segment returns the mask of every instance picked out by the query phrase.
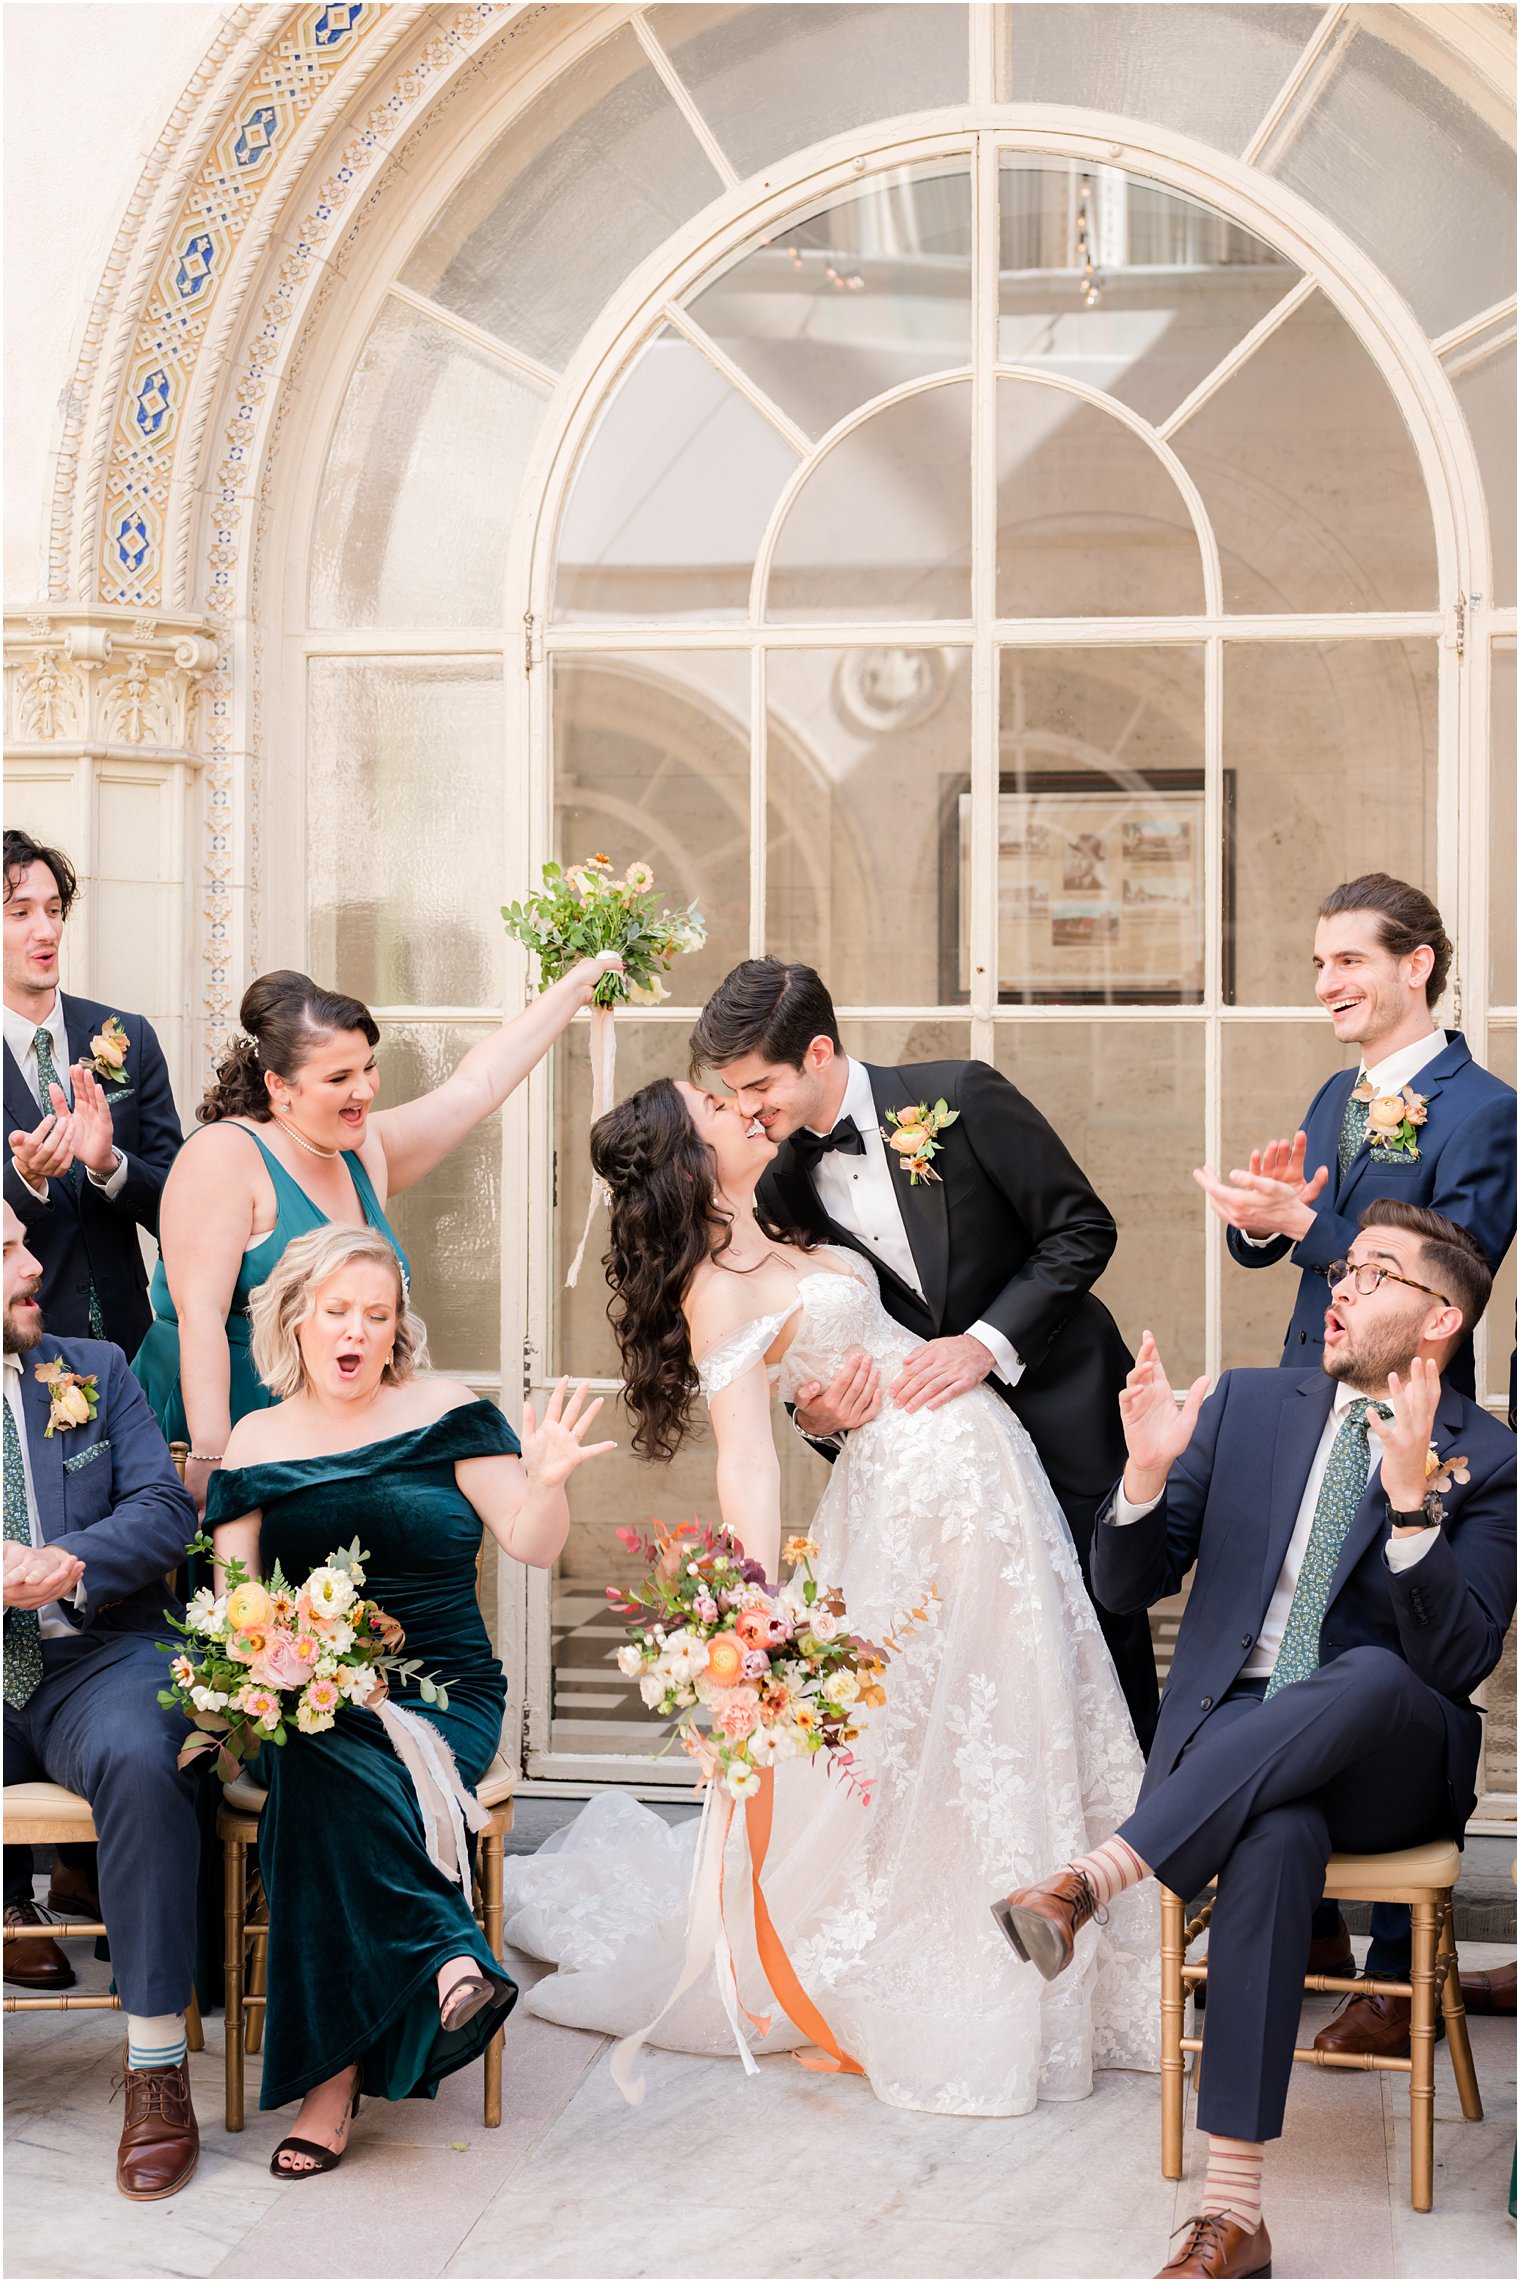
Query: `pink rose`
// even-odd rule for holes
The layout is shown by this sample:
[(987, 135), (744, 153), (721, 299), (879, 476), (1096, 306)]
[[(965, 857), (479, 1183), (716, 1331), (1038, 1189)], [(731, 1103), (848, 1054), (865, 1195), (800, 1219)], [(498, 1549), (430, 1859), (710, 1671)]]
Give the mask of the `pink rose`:
[(253, 1679), (266, 1687), (281, 1689), (300, 1687), (309, 1679), (317, 1648), (316, 1642), (300, 1643), (288, 1631), (276, 1630), (270, 1633), (262, 1653), (254, 1659), (251, 1670)]

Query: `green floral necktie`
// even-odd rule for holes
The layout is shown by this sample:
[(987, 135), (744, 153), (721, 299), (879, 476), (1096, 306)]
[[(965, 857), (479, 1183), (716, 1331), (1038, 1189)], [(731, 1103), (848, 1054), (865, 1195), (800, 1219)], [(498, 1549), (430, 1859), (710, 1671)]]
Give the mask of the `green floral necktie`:
[[(1358, 1097), (1354, 1088), (1346, 1103), (1338, 1146), (1338, 1164), (1342, 1180), (1364, 1144), (1368, 1128), (1370, 1103)], [(1366, 1072), (1358, 1072), (1357, 1087), (1364, 1082)]]
[(1309, 1675), (1320, 1666), (1320, 1635), (1338, 1562), (1370, 1475), (1371, 1457), (1367, 1413), (1374, 1408), (1384, 1419), (1393, 1415), (1388, 1405), (1358, 1397), (1348, 1405), (1330, 1453), (1275, 1666), (1265, 1694), (1268, 1699), (1284, 1687)]
[[(5, 1705), (19, 1709), (25, 1705), (42, 1678), (41, 1634), (38, 1611), (17, 1608), (5, 1610), (3, 1634), (3, 1692)], [(3, 1404), (4, 1415), (3, 1436), (4, 1482), (3, 1499), (4, 1539), (32, 1545), (19, 1431), (11, 1403), (7, 1398)]]
[[(63, 1085), (53, 1053), (51, 1034), (47, 1028), (41, 1026), (35, 1031), (34, 1046), (36, 1057), (39, 1101), (46, 1115), (52, 1112), (51, 1086), (57, 1085), (67, 1100), (67, 1090)], [(107, 1333), (96, 1289), (91, 1278), (87, 1293), (88, 1316), (91, 1336), (103, 1340)], [(85, 1170), (76, 1160), (61, 1178), (66, 1185), (78, 1190)]]

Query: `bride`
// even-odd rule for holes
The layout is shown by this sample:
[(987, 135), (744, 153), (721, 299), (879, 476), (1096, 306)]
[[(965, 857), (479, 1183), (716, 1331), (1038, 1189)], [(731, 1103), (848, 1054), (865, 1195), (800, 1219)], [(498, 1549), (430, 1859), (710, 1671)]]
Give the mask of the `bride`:
[[(930, 1621), (908, 1629), (886, 1675), (887, 1704), (867, 1717), (856, 1749), (872, 1802), (809, 1762), (779, 1765), (765, 1891), (773, 1921), (807, 1992), (885, 2103), (939, 2113), (1011, 2115), (1090, 2093), (1094, 2067), (1155, 2067), (1154, 1911), (1135, 1890), (1079, 1946), (1077, 1970), (1050, 1983), (1022, 1971), (989, 1913), (988, 1898), (1098, 1844), (1132, 1808), (1143, 1764), (1062, 1516), (1022, 1425), (988, 1388), (978, 1386), (936, 1410), (894, 1407), (889, 1386), (918, 1341), (883, 1310), (870, 1266), (850, 1250), (807, 1245), (758, 1216), (754, 1193), (774, 1146), (741, 1112), (694, 1086), (658, 1079), (616, 1107), (592, 1128), (592, 1159), (611, 1193), (610, 1285), (636, 1450), (668, 1460), (691, 1431), (699, 1394), (715, 1430), (720, 1517), (773, 1579), (780, 1563), (781, 1487), (771, 1412), (810, 1380), (829, 1384), (852, 1349), (877, 1361), (889, 1399), (846, 1438), (813, 1524), (820, 1573), (841, 1586), (852, 1628), (879, 1639), (917, 1605)], [(670, 1994), (681, 1962), (695, 1822), (673, 1827), (621, 1794), (603, 1794), (534, 1856), (507, 1862), (508, 1940), (559, 1967), (529, 1994), (527, 2009), (558, 2022), (622, 2035), (645, 2029)], [(714, 1974), (707, 1975), (663, 2016), (650, 2041), (703, 2054), (734, 2050)], [(740, 1996), (776, 2020), (756, 2050), (786, 2050), (805, 2041), (768, 1997), (751, 1934), (729, 1903)], [(736, 1817), (727, 1892), (748, 1890)]]

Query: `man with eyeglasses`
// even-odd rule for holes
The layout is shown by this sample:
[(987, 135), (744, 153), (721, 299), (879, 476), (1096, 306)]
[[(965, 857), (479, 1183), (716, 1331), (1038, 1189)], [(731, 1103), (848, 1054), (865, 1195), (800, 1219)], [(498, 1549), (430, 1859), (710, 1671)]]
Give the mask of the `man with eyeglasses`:
[[(1468, 1230), (1496, 1270), (1514, 1241), (1516, 1226), (1516, 1097), (1513, 1089), (1474, 1061), (1460, 1032), (1442, 1029), (1434, 1019), (1455, 955), (1436, 906), (1418, 887), (1375, 872), (1336, 887), (1321, 905), (1314, 941), (1315, 992), (1341, 1044), (1358, 1047), (1359, 1066), (1339, 1072), (1321, 1087), (1292, 1140), (1271, 1140), (1225, 1181), (1206, 1166), (1193, 1175), (1226, 1228), (1229, 1253), (1245, 1269), (1269, 1268), (1289, 1256), (1302, 1272), (1280, 1362), (1301, 1368), (1319, 1359), (1323, 1338), (1325, 1273), (1351, 1246), (1357, 1212), (1378, 1195), (1429, 1207)], [(1408, 2056), (1409, 2004), (1364, 1993), (1353, 1999), (1318, 2041), (1340, 2051), (1387, 2057)], [(1407, 1979), (1410, 1960), (1409, 1912), (1403, 1904), (1375, 1905), (1366, 1971), (1372, 1978)], [(1351, 1940), (1336, 1903), (1317, 1910), (1308, 1968), (1323, 1975), (1351, 1972)], [(1513, 1968), (1495, 1976), (1472, 1976), (1463, 1986), (1475, 2009), (1514, 2012)], [(1443, 1373), (1450, 1387), (1474, 1395), (1475, 1363), (1469, 1335)]]
[(1149, 1331), (1121, 1399), (1127, 1466), (1094, 1531), (1093, 1590), (1109, 1608), (1143, 1610), (1175, 1592), (1197, 1565), (1137, 1809), (1107, 1843), (993, 1907), (1015, 1951), (1051, 1980), (1070, 1965), (1083, 1927), (1118, 1893), (1152, 1875), (1187, 1897), (1217, 1877), (1199, 2112), (1210, 2155), (1200, 2205), (1163, 2276), (1254, 2276), (1270, 2271), (1271, 2248), (1260, 2207), (1264, 2143), (1282, 2132), (1311, 1920), (1331, 1851), (1380, 1852), (1460, 1835), (1474, 1806), (1481, 1722), (1469, 1699), (1498, 1661), (1515, 1606), (1515, 1438), (1441, 1376), (1487, 1305), (1493, 1274), (1468, 1231), (1423, 1206), (1377, 1198), (1364, 1211), (1347, 1257), (1331, 1263), (1321, 1367), (1227, 1371), (1209, 1399), (1200, 1378), (1179, 1410)]

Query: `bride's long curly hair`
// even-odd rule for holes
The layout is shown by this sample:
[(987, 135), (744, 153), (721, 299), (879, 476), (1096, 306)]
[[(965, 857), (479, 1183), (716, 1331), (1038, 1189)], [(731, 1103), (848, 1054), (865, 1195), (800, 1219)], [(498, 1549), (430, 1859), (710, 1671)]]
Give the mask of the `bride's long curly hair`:
[[(635, 1423), (632, 1447), (645, 1458), (672, 1460), (685, 1439), (699, 1385), (682, 1304), (694, 1274), (704, 1262), (720, 1258), (732, 1242), (730, 1215), (719, 1200), (715, 1153), (700, 1137), (675, 1082), (659, 1077), (600, 1117), (590, 1131), (591, 1164), (610, 1192), (610, 1243), (603, 1262), (613, 1295), (607, 1309), (622, 1359), (625, 1403)], [(777, 1227), (760, 1216), (767, 1233), (806, 1245), (800, 1232)]]

